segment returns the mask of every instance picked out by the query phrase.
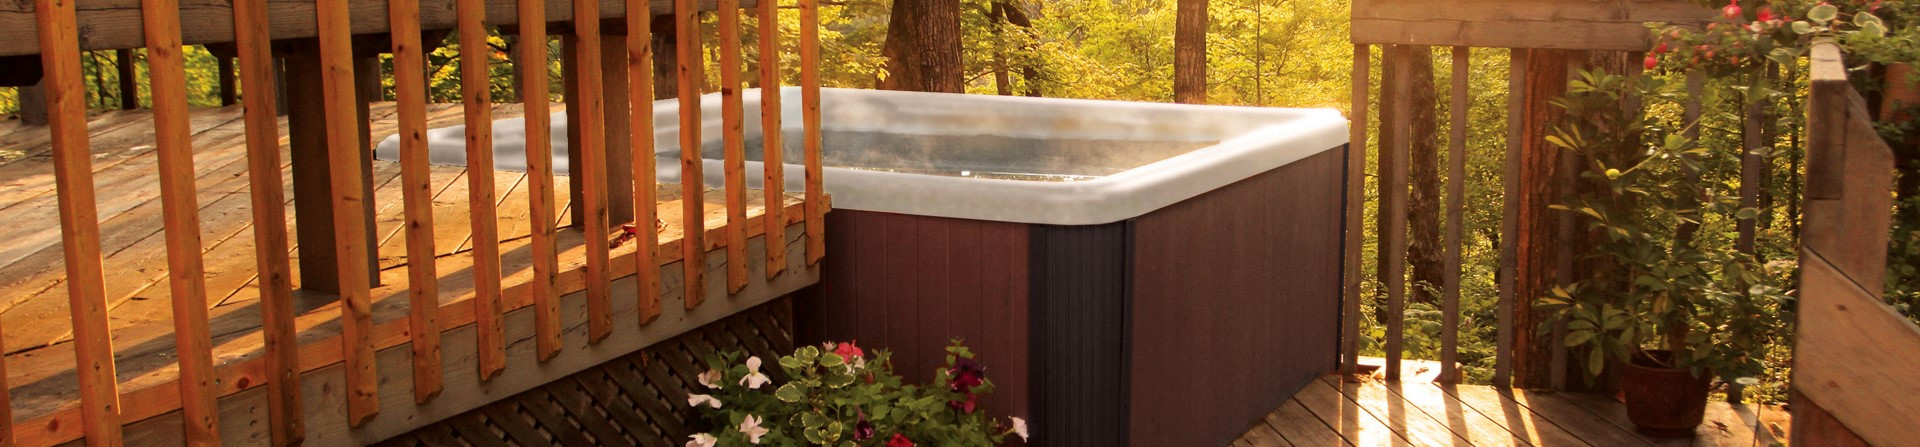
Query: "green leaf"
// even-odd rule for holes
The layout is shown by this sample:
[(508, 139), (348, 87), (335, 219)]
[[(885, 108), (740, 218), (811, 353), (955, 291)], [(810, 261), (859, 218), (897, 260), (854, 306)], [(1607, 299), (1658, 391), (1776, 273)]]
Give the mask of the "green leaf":
[(1814, 7), (1809, 10), (1807, 14), (1807, 18), (1814, 21), (1822, 23), (1833, 21), (1837, 16), (1837, 8), (1829, 4), (1822, 4)]
[(1599, 376), (1605, 365), (1604, 351), (1600, 349), (1591, 349), (1588, 360), (1589, 372), (1591, 376)]
[(775, 397), (783, 402), (792, 403), (797, 403), (805, 400), (805, 393), (797, 386), (793, 383), (789, 382), (776, 390)]
[(1568, 347), (1578, 346), (1593, 339), (1595, 333), (1587, 330), (1570, 331), (1563, 342)]
[(826, 367), (833, 367), (841, 365), (845, 363), (845, 359), (834, 353), (825, 353), (819, 357), (819, 365)]
[(1812, 25), (1805, 21), (1794, 21), (1789, 25), (1793, 32), (1803, 35), (1813, 32)]
[(1880, 25), (1884, 26), (1884, 22), (1878, 17), (1870, 12), (1864, 11), (1854, 14), (1853, 22), (1855, 25), (1864, 27), (1870, 24)]

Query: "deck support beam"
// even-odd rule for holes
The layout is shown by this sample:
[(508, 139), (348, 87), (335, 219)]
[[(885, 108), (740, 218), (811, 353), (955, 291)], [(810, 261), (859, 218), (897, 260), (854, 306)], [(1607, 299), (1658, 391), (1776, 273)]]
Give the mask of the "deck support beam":
[[(288, 106), (289, 134), (301, 289), (338, 294), (339, 274), (333, 252), (332, 203), (326, 137), (326, 118), (321, 94), (285, 95)], [(288, 90), (295, 92), (320, 92), (322, 70), (318, 53), (309, 47), (299, 51), (287, 53), (285, 82)], [(372, 197), (372, 172), (368, 100), (366, 95), (357, 95), (360, 118), (359, 139), (361, 150), (370, 156), (362, 157), (363, 189), (363, 197)], [(356, 79), (378, 82), (372, 75), (378, 68), (377, 59), (357, 58), (355, 62)], [(368, 247), (376, 247), (373, 200), (363, 201)], [(378, 285), (378, 254), (370, 250), (367, 254), (370, 279)], [(376, 84), (359, 83), (360, 93), (369, 93)]]

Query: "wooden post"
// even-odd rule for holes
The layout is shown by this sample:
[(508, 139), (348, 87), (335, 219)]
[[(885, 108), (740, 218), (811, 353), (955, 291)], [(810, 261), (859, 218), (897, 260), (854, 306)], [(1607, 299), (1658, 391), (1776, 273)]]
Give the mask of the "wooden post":
[(360, 62), (356, 61), (351, 38), (347, 0), (318, 0), (316, 7), (320, 85), (319, 94), (325, 119), (325, 136), (333, 214), (332, 229), (341, 308), (341, 339), (345, 371), (345, 394), (349, 427), (360, 427), (379, 413), (378, 375), (372, 342), (371, 278), (358, 275), (362, 270), (377, 274), (370, 231), (371, 215), (366, 209), (371, 203), (364, 164), (366, 141), (360, 91), (364, 84), (356, 81)]
[(1364, 239), (1365, 169), (1368, 148), (1367, 135), (1370, 88), (1370, 44), (1354, 45), (1353, 54), (1351, 108), (1347, 152), (1345, 233), (1343, 237), (1343, 272), (1341, 370), (1344, 375), (1357, 373), (1361, 317), (1360, 310), (1362, 279), (1362, 243)]
[[(141, 8), (147, 48), (155, 130), (154, 141), (158, 167), (171, 303), (179, 377), (178, 383), (185, 444), (192, 446), (213, 446), (219, 444), (216, 395), (203, 261), (190, 124), (188, 120), (187, 85), (177, 0), (142, 0)], [(223, 81), (231, 81), (231, 70), (223, 74)]]
[(770, 279), (780, 274), (786, 265), (785, 242), (784, 191), (784, 149), (781, 131), (781, 84), (778, 0), (760, 0), (758, 13), (760, 85), (763, 165), (764, 222), (765, 246), (767, 260), (766, 275)]
[(677, 52), (677, 72), (681, 160), (681, 183), (683, 210), (683, 236), (682, 243), (684, 304), (687, 309), (696, 308), (704, 299), (705, 240), (704, 210), (703, 199), (704, 189), (700, 110), (701, 83), (704, 78), (702, 43), (696, 0), (674, 0), (675, 29)]
[[(483, 380), (491, 380), (503, 371), (506, 364), (499, 240), (494, 179), (495, 175), (492, 133), (489, 57), (486, 52), (461, 52), (461, 84), (465, 130), (465, 152), (467, 161), (468, 201), (475, 287), (474, 305), (478, 376)], [(456, 11), (460, 45), (465, 49), (486, 46), (485, 4), (480, 0), (457, 0)]]
[[(300, 286), (304, 289), (339, 295), (341, 280), (332, 251), (335, 243), (333, 194), (331, 188), (331, 159), (328, 155), (330, 117), (325, 110), (324, 95), (305, 94), (289, 96), (289, 142), (292, 167), (297, 239), (299, 248)], [(323, 87), (323, 71), (318, 52), (309, 46), (288, 55), (286, 83), (292, 91), (319, 92)], [(346, 117), (359, 118), (360, 124), (346, 123), (355, 131), (349, 144), (358, 146), (361, 153), (370, 155), (366, 148), (369, 142), (364, 113), (365, 107), (355, 94), (356, 102), (350, 105), (355, 113)], [(362, 230), (357, 232), (368, 247), (375, 247), (372, 214), (372, 200), (356, 204), (362, 219)], [(354, 157), (360, 165), (362, 183), (358, 188), (360, 197), (371, 197), (371, 161), (366, 157)], [(370, 251), (361, 254), (366, 258), (364, 267), (370, 286), (378, 280), (377, 254)], [(353, 63), (355, 71), (365, 71), (366, 63), (356, 59)]]
[(800, 8), (800, 47), (803, 126), (803, 153), (805, 169), (805, 231), (808, 238), (807, 253), (807, 265), (815, 265), (825, 256), (824, 221), (826, 199), (822, 181), (821, 152), (822, 137), (820, 124), (819, 29), (818, 0), (798, 0)]
[[(523, 72), (522, 96), (526, 131), (525, 137), (527, 156), (533, 278), (530, 286), (534, 312), (537, 359), (542, 362), (552, 359), (561, 349), (558, 297), (554, 288), (554, 279), (558, 269), (552, 157), (550, 142), (550, 100), (544, 92), (549, 91), (548, 72), (543, 69), (530, 69)], [(545, 67), (548, 59), (545, 8), (543, 0), (517, 0), (517, 8), (521, 45), (517, 63), (530, 67)]]
[(1508, 119), (1502, 182), (1504, 197), (1501, 225), (1496, 318), (1497, 319), (1495, 365), (1492, 384), (1497, 387), (1511, 387), (1513, 364), (1516, 350), (1515, 335), (1532, 333), (1518, 327), (1516, 319), (1517, 267), (1517, 248), (1519, 225), (1521, 156), (1525, 129), (1522, 118), (1527, 100), (1526, 68), (1531, 50), (1513, 49), (1509, 52)]
[[(602, 92), (607, 100), (603, 101), (605, 134), (603, 145), (606, 154), (607, 196), (607, 208), (609, 228), (617, 227), (622, 223), (634, 221), (634, 174), (632, 170), (634, 141), (641, 138), (653, 138), (650, 130), (643, 133), (635, 132), (630, 122), (629, 85), (627, 57), (628, 39), (624, 31), (616, 34), (602, 34), (600, 47)], [(643, 156), (651, 157), (650, 153)]]
[(569, 146), (581, 156), (570, 160), (571, 169), (581, 174), (572, 178), (572, 186), (581, 192), (582, 201), (575, 203), (573, 216), (581, 221), (581, 229), (585, 237), (586, 262), (584, 268), (589, 343), (596, 343), (610, 336), (612, 330), (610, 297), (611, 281), (609, 273), (610, 260), (606, 154), (604, 148), (605, 135), (604, 96), (601, 91), (602, 83), (600, 17), (598, 0), (574, 0), (573, 39), (577, 45), (572, 54), (577, 69), (573, 73), (579, 100), (570, 102), (578, 107), (568, 107), (580, 119), (569, 122), (569, 129), (575, 129), (579, 138)]
[(396, 102), (406, 243), (409, 298), (408, 305), (408, 325), (412, 355), (412, 376), (415, 402), (422, 405), (441, 393), (443, 379), (440, 348), (441, 328), (438, 323), (439, 297), (434, 238), (432, 183), (426, 138), (426, 101), (427, 87), (424, 77), (411, 75), (425, 72), (419, 20), (419, 0), (389, 0), (389, 8)]
[(133, 51), (129, 49), (116, 49), (115, 53), (119, 98), (122, 110), (131, 110), (139, 108), (138, 93), (138, 88), (135, 82), (135, 73), (133, 57)]
[(652, 322), (661, 315), (658, 249), (656, 189), (657, 185), (653, 111), (654, 87), (656, 63), (653, 51), (651, 27), (654, 19), (650, 11), (648, 0), (626, 0), (628, 33), (626, 45), (627, 88), (630, 126), (634, 134), (631, 165), (634, 190), (632, 206), (635, 214), (635, 259), (637, 282), (637, 320), (643, 324)]
[(234, 71), (234, 58), (215, 56), (219, 88), (219, 97), (222, 106), (230, 106), (236, 103), (237, 86)]
[(74, 2), (55, 0), (36, 0), (34, 4), (43, 66), (46, 105), (58, 202), (62, 222), (60, 226), (74, 344), (75, 366), (83, 427), (88, 446), (122, 446), (119, 394), (105, 296), (101, 249), (85, 109), (86, 103), (80, 59), (59, 56), (80, 54)]
[(718, 29), (722, 106), (723, 162), (727, 223), (724, 234), (727, 240), (727, 289), (729, 293), (737, 293), (745, 288), (747, 275), (746, 222), (744, 127), (744, 114), (741, 93), (741, 45), (739, 40), (740, 14), (737, 0), (717, 0)]
[(1383, 206), (1387, 211), (1383, 217), (1381, 238), (1384, 242), (1385, 277), (1382, 281), (1388, 291), (1385, 350), (1385, 378), (1397, 381), (1400, 377), (1404, 338), (1405, 281), (1407, 238), (1408, 160), (1410, 156), (1410, 139), (1405, 132), (1410, 127), (1412, 64), (1407, 60), (1413, 56), (1412, 47), (1399, 45), (1391, 48), (1394, 53), (1392, 68), (1395, 80), (1390, 86), (1384, 86), (1395, 98), (1393, 107), (1384, 111), (1388, 124), (1399, 137), (1395, 138), (1391, 146), (1383, 146), (1383, 153), (1392, 152), (1384, 171), (1380, 173)]
[(244, 97), (248, 171), (258, 278), (258, 286), (268, 390), (269, 440), (276, 445), (294, 445), (304, 439), (305, 419), (301, 403), (297, 340), (285, 209), (285, 199), (276, 115), (283, 111), (284, 96), (279, 89), (281, 65), (272, 55), (266, 0), (237, 0), (233, 2), (236, 46), (241, 82), (256, 89)]
[(17, 87), (17, 98), (19, 105), (19, 110), (18, 114), (23, 124), (41, 126), (49, 124), (46, 82), (44, 79), (35, 85)]
[(1466, 147), (1469, 101), (1469, 48), (1456, 45), (1452, 50), (1452, 82), (1450, 110), (1450, 124), (1447, 184), (1448, 189), (1445, 207), (1447, 227), (1444, 245), (1446, 251), (1442, 303), (1443, 320), (1442, 324), (1441, 379), (1450, 382), (1458, 382), (1457, 354), (1460, 319), (1460, 296), (1462, 244), (1464, 221), (1464, 200), (1466, 176)]
[(578, 36), (572, 33), (561, 35), (562, 48), (561, 63), (561, 78), (563, 94), (564, 113), (567, 121), (566, 134), (567, 147), (566, 152), (568, 160), (567, 174), (570, 178), (568, 194), (569, 204), (577, 211), (569, 215), (569, 225), (578, 228), (582, 226), (586, 218), (578, 209), (585, 201), (583, 197), (583, 179), (580, 127), (581, 94), (580, 89), (580, 63), (577, 55), (580, 45)]

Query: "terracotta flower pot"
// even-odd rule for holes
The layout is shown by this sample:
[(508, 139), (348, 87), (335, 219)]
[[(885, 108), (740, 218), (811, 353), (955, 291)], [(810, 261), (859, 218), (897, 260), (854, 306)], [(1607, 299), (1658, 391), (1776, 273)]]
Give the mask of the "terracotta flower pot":
[(1651, 437), (1676, 438), (1691, 436), (1697, 426), (1702, 423), (1710, 387), (1710, 373), (1696, 378), (1689, 369), (1663, 367), (1672, 357), (1672, 353), (1664, 350), (1643, 351), (1621, 370), (1621, 383), (1629, 418), (1641, 433)]

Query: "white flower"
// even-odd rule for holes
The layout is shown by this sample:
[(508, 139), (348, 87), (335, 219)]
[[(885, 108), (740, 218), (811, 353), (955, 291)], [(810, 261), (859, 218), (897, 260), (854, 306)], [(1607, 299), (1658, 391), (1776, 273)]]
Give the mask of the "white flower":
[(699, 383), (711, 389), (719, 389), (723, 387), (720, 382), (723, 377), (723, 373), (716, 369), (711, 369), (698, 375), (697, 378)]
[(717, 439), (712, 435), (704, 433), (690, 435), (691, 440), (686, 443), (684, 447), (714, 447), (717, 443)]
[(762, 419), (753, 415), (747, 415), (740, 424), (739, 431), (748, 437), (750, 442), (754, 444), (758, 444), (761, 437), (769, 432), (769, 430), (760, 426)]
[(740, 379), (739, 383), (745, 385), (750, 389), (757, 389), (761, 386), (770, 382), (770, 379), (759, 371), (762, 361), (756, 356), (747, 358), (746, 365), (749, 370), (748, 374)]
[(1013, 432), (1019, 436), (1024, 441), (1028, 440), (1029, 434), (1027, 423), (1023, 419), (1016, 417), (1010, 417)]
[(689, 394), (688, 401), (689, 405), (692, 406), (697, 407), (703, 404), (708, 404), (711, 408), (718, 409), (722, 407), (722, 402), (715, 397), (705, 394)]

